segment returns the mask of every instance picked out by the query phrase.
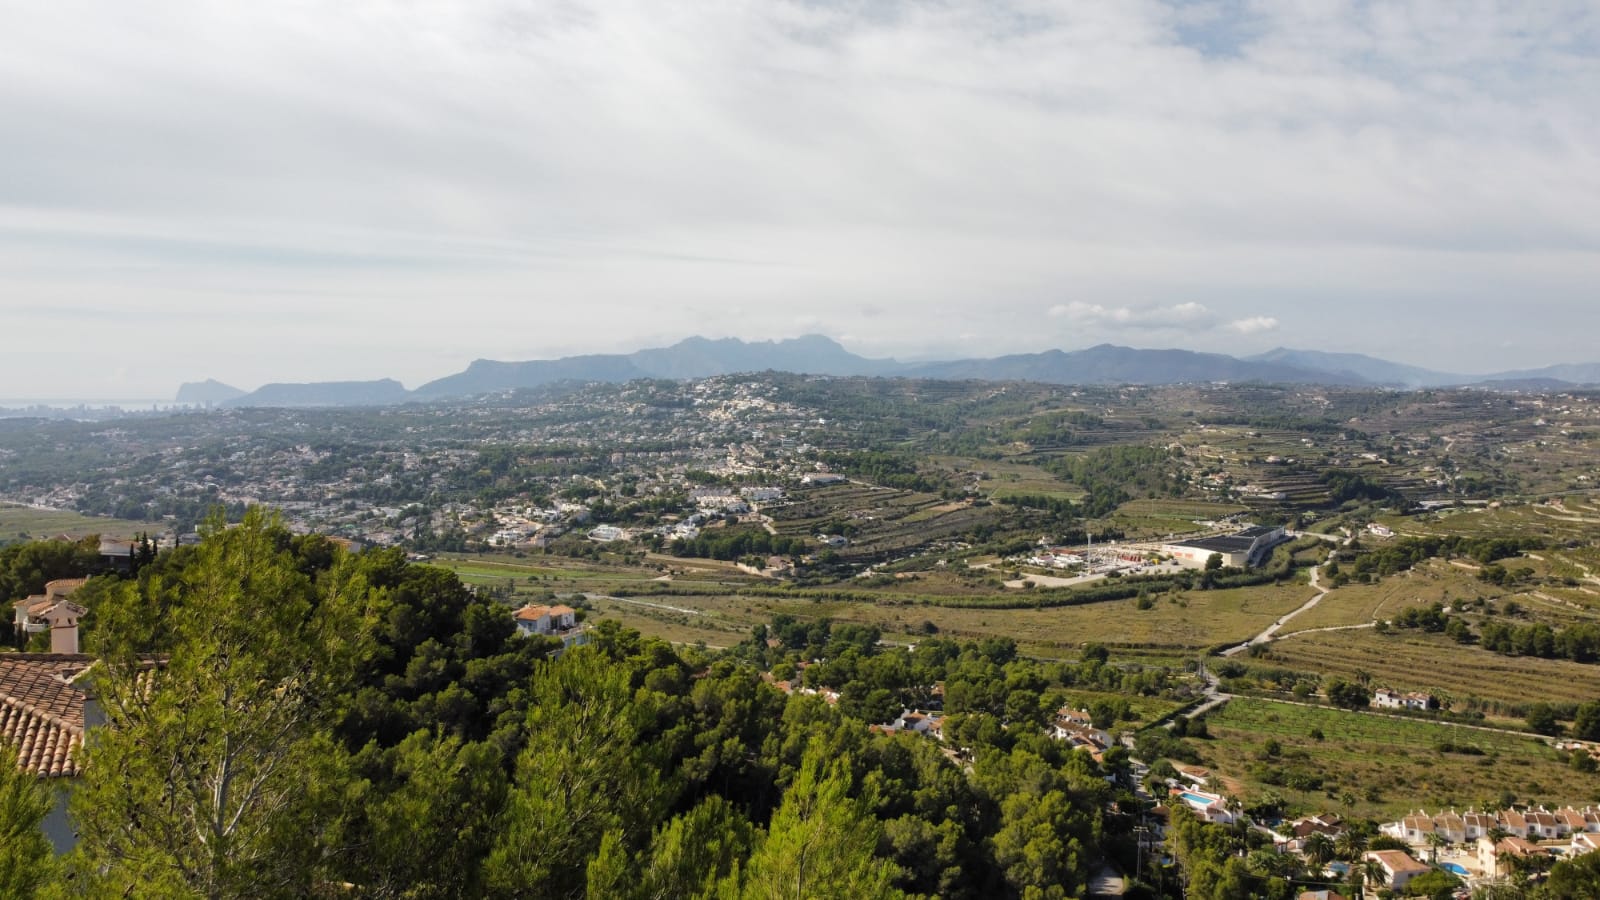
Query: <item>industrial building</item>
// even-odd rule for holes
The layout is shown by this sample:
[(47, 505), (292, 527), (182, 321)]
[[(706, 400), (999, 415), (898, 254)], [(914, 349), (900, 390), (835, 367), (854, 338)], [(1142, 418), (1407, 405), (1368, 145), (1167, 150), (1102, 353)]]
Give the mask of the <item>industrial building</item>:
[(1186, 567), (1202, 568), (1213, 554), (1220, 555), (1223, 567), (1249, 568), (1258, 566), (1265, 562), (1273, 548), (1288, 539), (1283, 526), (1254, 526), (1230, 535), (1194, 539), (1166, 544), (1161, 551)]

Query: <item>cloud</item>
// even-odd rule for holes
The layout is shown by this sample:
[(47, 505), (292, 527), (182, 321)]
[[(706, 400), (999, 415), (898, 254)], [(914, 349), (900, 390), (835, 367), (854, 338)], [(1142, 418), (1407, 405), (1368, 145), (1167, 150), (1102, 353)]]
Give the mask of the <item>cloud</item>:
[(1046, 313), (1053, 318), (1064, 319), (1075, 324), (1111, 327), (1130, 327), (1204, 325), (1214, 319), (1214, 314), (1203, 304), (1190, 301), (1165, 307), (1157, 306), (1134, 307), (1130, 306), (1107, 306), (1079, 301), (1052, 306)]
[[(627, 347), (660, 336), (718, 331), (762, 339), (792, 333), (796, 314), (912, 352), (970, 333), (966, 354), (1030, 350), (1054, 336), (1015, 327), (1041, 310), (1084, 329), (1150, 329), (1173, 343), (1216, 350), (1268, 329), (1267, 309), (1341, 347), (1371, 351), (1409, 327), (1364, 328), (1373, 317), (1462, 325), (1424, 347), (1394, 338), (1402, 352), (1461, 355), (1414, 361), (1454, 369), (1509, 335), (1482, 336), (1470, 313), (1526, 297), (1529, 314), (1508, 325), (1523, 356), (1505, 367), (1588, 355), (1600, 315), (1591, 287), (1600, 259), (1599, 7), (1590, 0), (1344, 3), (956, 0), (935, 4), (685, 0), (666, 13), (648, 0), (419, 0), (321, 4), (0, 0), (0, 106), (11, 129), (0, 174), (0, 299), (0, 322), (15, 305), (138, 310), (144, 322), (132, 375), (162, 386), (209, 375), (233, 381), (395, 376), (409, 383), (442, 375), (440, 360)], [(65, 390), (73, 372), (99, 370), (132, 344), (102, 319), (32, 318), (35, 339), (73, 354), (48, 370), (0, 354), (0, 381), (21, 394)], [(272, 372), (298, 332), (351, 333), (356, 319), (362, 340)], [(259, 317), (284, 307), (286, 326), (261, 328)], [(1073, 296), (1111, 299), (1053, 304), (1067, 285)]]
[(1275, 330), (1279, 327), (1279, 320), (1273, 317), (1265, 316), (1255, 316), (1231, 321), (1227, 327), (1231, 330), (1243, 335), (1252, 335)]

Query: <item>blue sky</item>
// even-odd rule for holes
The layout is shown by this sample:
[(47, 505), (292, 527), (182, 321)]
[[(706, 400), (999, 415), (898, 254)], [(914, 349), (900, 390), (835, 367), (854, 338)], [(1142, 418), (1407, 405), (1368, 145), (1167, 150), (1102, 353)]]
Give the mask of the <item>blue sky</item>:
[(0, 183), (0, 396), (169, 397), (180, 381), (214, 377), (249, 389), (267, 381), (397, 377), (412, 387), (483, 358), (520, 359), (661, 345), (691, 334), (766, 339), (819, 331), (866, 355), (929, 358), (1121, 344), (1251, 353), (1282, 345), (1368, 353), (1468, 373), (1600, 359), (1600, 103), (1600, 12), (1592, 2), (1224, 2), (960, 0), (907, 3), (360, 0), (258, 4), (0, 0), (0, 133), (6, 148)]

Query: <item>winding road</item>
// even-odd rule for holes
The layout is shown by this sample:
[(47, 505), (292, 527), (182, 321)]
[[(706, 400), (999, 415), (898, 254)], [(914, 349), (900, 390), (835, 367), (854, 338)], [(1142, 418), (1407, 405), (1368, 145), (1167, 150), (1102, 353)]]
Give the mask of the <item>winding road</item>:
[[(1333, 589), (1322, 585), (1320, 579), (1323, 569), (1337, 559), (1338, 551), (1334, 549), (1324, 562), (1310, 569), (1309, 584), (1317, 593), (1301, 606), (1279, 618), (1259, 634), (1247, 641), (1224, 650), (1221, 655), (1225, 657), (1231, 657), (1247, 650), (1250, 646), (1267, 643), (1275, 638), (1281, 628), (1294, 618), (1316, 606)], [(1359, 627), (1373, 627), (1369, 625), (1341, 626), (1325, 629), (1313, 629), (1309, 631), (1334, 630)], [(1341, 546), (1348, 545), (1355, 537), (1347, 532)]]

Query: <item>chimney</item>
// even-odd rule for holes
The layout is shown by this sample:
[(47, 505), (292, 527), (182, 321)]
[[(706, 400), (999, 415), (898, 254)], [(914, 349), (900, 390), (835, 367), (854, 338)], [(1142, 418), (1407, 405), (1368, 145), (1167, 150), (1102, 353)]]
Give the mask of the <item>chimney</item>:
[(44, 613), (42, 617), (49, 623), (51, 635), (51, 652), (59, 654), (79, 654), (78, 626), (80, 618), (87, 610), (69, 601), (64, 600), (57, 603)]
[(79, 646), (78, 630), (76, 618), (71, 618), (52, 625), (51, 630), (51, 652), (59, 654), (79, 654)]

